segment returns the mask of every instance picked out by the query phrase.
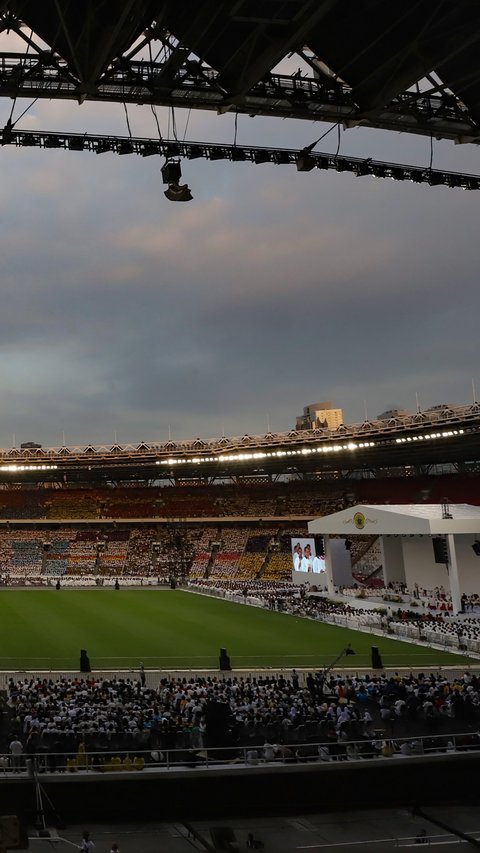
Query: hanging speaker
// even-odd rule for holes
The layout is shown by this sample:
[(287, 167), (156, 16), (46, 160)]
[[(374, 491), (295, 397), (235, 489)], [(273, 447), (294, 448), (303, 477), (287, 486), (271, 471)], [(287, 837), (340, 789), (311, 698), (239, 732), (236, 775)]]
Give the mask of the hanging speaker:
[(435, 563), (440, 564), (446, 564), (449, 562), (448, 555), (448, 548), (446, 539), (442, 537), (433, 537), (432, 541)]

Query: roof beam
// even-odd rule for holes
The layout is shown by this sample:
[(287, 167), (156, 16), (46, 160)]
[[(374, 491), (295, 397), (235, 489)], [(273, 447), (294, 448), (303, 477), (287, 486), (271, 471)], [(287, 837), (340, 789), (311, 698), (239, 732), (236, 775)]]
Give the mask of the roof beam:
[[(260, 35), (265, 35), (267, 24), (261, 24), (254, 31), (251, 36), (238, 52), (232, 55), (231, 60), (219, 74), (219, 83), (227, 89), (229, 93), (226, 97), (226, 105), (238, 105), (254, 84), (260, 80), (291, 51), (302, 46), (310, 29), (318, 24), (334, 5), (337, 0), (306, 0), (297, 14), (294, 20), (278, 38), (269, 37), (270, 45), (262, 50), (256, 50)], [(240, 51), (243, 58), (241, 74), (237, 76), (234, 69), (238, 61)]]

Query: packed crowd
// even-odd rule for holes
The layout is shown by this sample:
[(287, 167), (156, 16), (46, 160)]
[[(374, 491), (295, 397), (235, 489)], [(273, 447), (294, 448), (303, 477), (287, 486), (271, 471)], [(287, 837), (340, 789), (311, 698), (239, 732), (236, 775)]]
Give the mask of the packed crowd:
[(265, 742), (290, 749), (302, 744), (321, 743), (324, 747), (354, 741), (370, 744), (373, 737), (399, 738), (422, 734), (477, 731), (480, 720), (480, 679), (469, 672), (451, 682), (441, 675), (347, 676), (310, 672), (304, 681), (294, 669), (290, 676), (222, 677), (163, 678), (156, 688), (146, 686), (143, 669), (138, 679), (61, 678), (57, 681), (38, 677), (9, 682), (7, 703), (3, 715), (2, 729), (11, 754), (16, 759), (11, 765), (20, 769), (24, 757), (43, 756), (51, 770), (56, 768), (54, 755), (61, 753), (75, 755), (88, 752), (136, 751), (153, 750), (155, 762), (165, 750), (178, 749), (194, 752), (213, 746), (251, 747), (255, 750)]

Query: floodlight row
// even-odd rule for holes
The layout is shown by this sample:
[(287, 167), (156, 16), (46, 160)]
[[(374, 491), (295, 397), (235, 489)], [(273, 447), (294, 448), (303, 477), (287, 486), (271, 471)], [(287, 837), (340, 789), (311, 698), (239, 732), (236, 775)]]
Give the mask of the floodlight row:
[(297, 456), (304, 456), (316, 453), (334, 453), (346, 450), (353, 451), (360, 449), (371, 448), (375, 446), (375, 442), (362, 442), (358, 443), (350, 442), (348, 444), (338, 445), (340, 444), (322, 446), (309, 448), (303, 448), (298, 450), (246, 453), (233, 454), (216, 456), (209, 456), (190, 458), (170, 458), (166, 460), (157, 460), (156, 465), (166, 464), (171, 465), (191, 464), (234, 462), (252, 461), (269, 458), (279, 458)]
[(464, 430), (449, 430), (451, 431), (446, 431), (421, 435), (398, 438), (395, 441), (397, 444), (402, 443), (414, 441), (431, 440), (442, 438), (447, 438), (455, 436), (464, 434)]
[(371, 158), (358, 158), (311, 151), (310, 147), (299, 151), (294, 149), (270, 148), (258, 146), (243, 146), (186, 141), (65, 133), (23, 130), (18, 132), (10, 122), (0, 132), (0, 144), (21, 147), (37, 147), (43, 149), (60, 149), (79, 152), (88, 151), (98, 154), (113, 153), (121, 155), (136, 154), (144, 157), (155, 156), (165, 157), (167, 161), (177, 158), (189, 160), (201, 158), (212, 161), (225, 160), (232, 162), (248, 162), (256, 164), (296, 165), (298, 171), (310, 171), (314, 169), (349, 172), (358, 177), (366, 176), (438, 186), (476, 190), (480, 189), (480, 176), (375, 160)]
[(5, 465), (0, 467), (0, 473), (18, 472), (27, 471), (44, 471), (55, 470), (59, 467), (56, 465), (18, 465), (12, 464), (10, 465)]

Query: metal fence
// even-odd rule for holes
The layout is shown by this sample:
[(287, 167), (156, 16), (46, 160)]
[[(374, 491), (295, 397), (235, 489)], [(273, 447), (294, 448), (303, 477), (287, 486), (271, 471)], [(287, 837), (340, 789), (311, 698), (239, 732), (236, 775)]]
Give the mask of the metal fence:
[(164, 771), (179, 769), (218, 768), (227, 766), (249, 768), (304, 765), (315, 763), (340, 762), (362, 762), (367, 759), (395, 761), (407, 757), (441, 755), (447, 758), (453, 755), (466, 752), (480, 753), (480, 736), (471, 732), (448, 735), (428, 735), (404, 738), (387, 738), (384, 731), (375, 731), (371, 738), (354, 741), (339, 742), (327, 740), (311, 743), (249, 745), (240, 747), (206, 748), (194, 749), (104, 750), (100, 751), (84, 749), (82, 745), (73, 753), (47, 751), (31, 756), (23, 755), (0, 754), (0, 780), (21, 775), (34, 777), (52, 773), (68, 773), (87, 774)]

